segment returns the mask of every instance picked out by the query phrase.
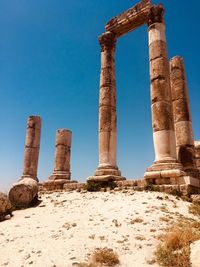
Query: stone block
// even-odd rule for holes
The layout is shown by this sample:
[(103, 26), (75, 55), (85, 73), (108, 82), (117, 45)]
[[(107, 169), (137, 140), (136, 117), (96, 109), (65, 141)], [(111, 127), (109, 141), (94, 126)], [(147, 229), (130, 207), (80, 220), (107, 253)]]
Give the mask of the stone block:
[(152, 125), (154, 132), (164, 130), (173, 130), (173, 120), (171, 112), (171, 107), (169, 103), (162, 101), (152, 104), (151, 108), (152, 112)]
[(160, 79), (162, 78), (167, 79), (169, 76), (169, 70), (168, 59), (164, 58), (165, 57), (161, 57), (150, 61), (150, 80), (152, 81), (156, 79)]
[(111, 107), (109, 106), (100, 106), (99, 111), (99, 131), (102, 132), (107, 132), (111, 131), (111, 119), (112, 121), (111, 112)]
[(156, 79), (151, 82), (151, 88), (150, 86), (151, 94), (151, 103), (153, 104), (160, 101), (165, 101), (169, 102), (170, 100), (170, 90), (169, 81), (166, 79)]
[(192, 127), (192, 123), (189, 121), (180, 121), (175, 124), (176, 140), (176, 142), (177, 146), (188, 145), (194, 146), (194, 139)]
[(154, 41), (149, 47), (149, 58), (150, 60), (154, 60), (154, 59), (162, 57), (167, 58), (168, 58), (168, 54), (167, 49), (166, 42), (165, 42), (161, 40), (157, 40), (159, 41)]
[(189, 107), (187, 99), (183, 98), (175, 100), (174, 99), (173, 104), (174, 121), (176, 123), (182, 121), (191, 121), (191, 119)]
[(185, 170), (189, 168), (195, 168), (194, 150), (194, 146), (190, 145), (181, 145), (183, 146), (178, 146), (177, 149), (177, 157), (178, 159), (184, 167)]

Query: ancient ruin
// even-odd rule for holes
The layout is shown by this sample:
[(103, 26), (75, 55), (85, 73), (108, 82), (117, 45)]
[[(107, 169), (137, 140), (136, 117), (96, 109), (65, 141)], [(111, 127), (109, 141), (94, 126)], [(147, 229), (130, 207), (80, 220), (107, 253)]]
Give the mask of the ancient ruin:
[(40, 145), (41, 127), (41, 118), (38, 116), (31, 116), (28, 118), (26, 134), (25, 148), (24, 157), (23, 174), (21, 178), (21, 179), (26, 178), (31, 178), (37, 181), (38, 181), (37, 175), (38, 163)]
[(28, 118), (26, 134), (25, 148), (24, 157), (23, 174), (19, 181), (12, 186), (9, 192), (9, 198), (12, 204), (17, 207), (24, 207), (29, 205), (37, 195), (38, 191), (38, 182), (37, 173), (39, 154), (40, 143), (41, 127), (41, 118), (38, 116), (30, 116)]
[(71, 151), (72, 133), (70, 130), (64, 129), (58, 129), (56, 132), (55, 156), (54, 171), (52, 175), (50, 176), (48, 181), (44, 182), (43, 186), (48, 189), (63, 189), (64, 184), (77, 182), (75, 181), (71, 181), (70, 162)]
[(145, 172), (144, 176), (146, 184), (155, 184), (159, 185), (174, 184), (180, 185), (184, 184), (196, 188), (200, 188), (200, 183), (199, 172), (196, 167), (194, 155), (194, 143), (185, 74), (184, 70), (183, 61), (178, 57), (173, 58), (169, 66), (169, 63), (165, 31), (164, 10), (162, 4), (157, 5), (153, 5), (151, 0), (143, 0), (133, 7), (112, 19), (105, 26), (105, 32), (99, 37), (99, 41), (101, 48), (101, 65), (100, 86), (99, 109), (99, 165), (94, 175), (89, 177), (87, 181), (121, 181), (125, 179), (119, 170), (116, 161), (117, 118), (116, 113), (116, 92), (115, 69), (115, 50), (117, 39), (123, 35), (145, 24), (148, 25), (149, 55), (151, 94), (151, 105), (152, 119), (153, 137), (155, 156), (155, 161)]

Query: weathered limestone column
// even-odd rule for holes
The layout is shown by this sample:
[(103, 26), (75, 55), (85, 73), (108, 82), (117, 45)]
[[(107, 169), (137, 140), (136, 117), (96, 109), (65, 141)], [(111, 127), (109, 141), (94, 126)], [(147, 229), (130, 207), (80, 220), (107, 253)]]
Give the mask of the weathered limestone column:
[(38, 116), (30, 116), (28, 118), (26, 134), (25, 149), (24, 156), (23, 175), (17, 183), (13, 184), (9, 192), (9, 198), (14, 207), (27, 207), (35, 201), (37, 201), (38, 185), (37, 171), (40, 145), (41, 125), (41, 118)]
[(149, 168), (145, 174), (145, 179), (151, 179), (153, 180), (150, 182), (163, 183), (171, 182), (169, 178), (183, 175), (182, 174), (181, 170), (181, 165), (177, 163), (176, 152), (176, 148), (174, 127), (173, 118), (171, 96), (170, 82), (169, 65), (165, 32), (164, 15), (164, 10), (161, 4), (151, 8), (148, 21), (149, 52), (150, 68), (151, 98), (152, 123), (155, 154), (155, 163)]
[(196, 141), (195, 142), (195, 156), (196, 166), (199, 171), (200, 171), (200, 140)]
[(26, 178), (31, 178), (37, 181), (38, 181), (37, 174), (38, 162), (40, 145), (41, 125), (41, 118), (38, 116), (29, 116), (28, 118), (26, 134), (25, 148), (24, 157), (23, 174), (21, 178), (21, 179)]
[(72, 133), (70, 130), (64, 129), (58, 129), (56, 132), (56, 136), (55, 155), (55, 159), (54, 170), (53, 174), (48, 178), (51, 180), (55, 180), (59, 179), (70, 180), (71, 175), (70, 170), (70, 161), (71, 147)]
[(195, 158), (195, 154), (194, 139), (192, 125), (191, 115), (189, 103), (188, 89), (187, 86), (186, 77), (183, 58), (176, 56), (171, 59), (170, 64), (170, 73), (171, 87), (171, 91), (173, 106), (174, 123), (175, 127), (176, 141), (177, 157), (183, 166), (183, 169), (188, 173), (194, 172), (194, 169), (196, 169)]
[(95, 175), (88, 178), (90, 180), (100, 180), (104, 181), (109, 180), (122, 180), (121, 173), (118, 169), (116, 162), (116, 142), (117, 132), (116, 128), (117, 124), (116, 113), (116, 92), (115, 69), (115, 56), (116, 36), (111, 32), (105, 32), (99, 37), (99, 41), (101, 46), (101, 68), (100, 85), (99, 108), (99, 164), (98, 168), (95, 173)]

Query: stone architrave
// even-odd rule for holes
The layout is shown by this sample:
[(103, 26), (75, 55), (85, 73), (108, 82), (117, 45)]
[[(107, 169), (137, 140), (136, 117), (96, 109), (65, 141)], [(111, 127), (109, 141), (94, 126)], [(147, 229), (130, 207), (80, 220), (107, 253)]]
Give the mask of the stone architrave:
[(170, 83), (169, 64), (166, 40), (164, 18), (164, 10), (161, 4), (151, 8), (148, 19), (149, 54), (150, 66), (151, 99), (152, 124), (153, 132), (153, 137), (155, 153), (155, 163), (149, 168), (148, 168), (145, 174), (145, 178), (152, 182), (156, 182), (157, 184), (170, 183), (170, 177), (176, 178), (184, 175), (181, 164), (177, 163), (176, 151), (176, 147), (174, 127), (173, 118)]
[(55, 157), (54, 170), (53, 174), (49, 177), (49, 180), (63, 180), (63, 182), (65, 182), (69, 181), (71, 177), (70, 166), (71, 145), (72, 137), (72, 133), (70, 130), (64, 129), (58, 129), (56, 132), (56, 138), (55, 153)]
[(118, 169), (116, 162), (116, 141), (117, 133), (116, 126), (117, 122), (116, 113), (116, 92), (115, 69), (115, 54), (116, 36), (111, 32), (105, 32), (99, 37), (99, 41), (101, 46), (101, 66), (100, 85), (99, 108), (99, 165), (96, 171), (94, 176), (89, 177), (88, 180), (99, 181), (118, 180), (122, 180), (121, 173)]
[(200, 140), (196, 141), (195, 141), (194, 145), (195, 143), (195, 160), (197, 169), (200, 171)]
[(39, 153), (40, 146), (41, 126), (41, 118), (38, 116), (29, 116), (28, 118), (26, 134), (25, 149), (24, 153), (23, 174), (21, 178), (22, 179), (27, 178), (31, 178), (37, 181), (38, 181), (37, 174), (38, 165)]
[(170, 70), (171, 92), (173, 106), (174, 124), (175, 126), (176, 142), (177, 158), (183, 166), (184, 171), (188, 174), (194, 173), (196, 169), (195, 158), (195, 154), (194, 139), (192, 125), (191, 115), (189, 103), (188, 89), (187, 86), (186, 77), (183, 58), (179, 57), (180, 56), (176, 56), (171, 59), (170, 64)]

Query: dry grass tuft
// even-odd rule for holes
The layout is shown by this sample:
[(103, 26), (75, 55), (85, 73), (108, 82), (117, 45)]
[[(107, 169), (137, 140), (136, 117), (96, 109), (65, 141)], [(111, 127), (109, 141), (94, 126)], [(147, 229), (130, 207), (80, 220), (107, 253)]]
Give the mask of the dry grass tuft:
[(81, 263), (80, 262), (79, 267), (102, 267), (100, 266), (109, 267), (113, 267), (119, 264), (120, 263), (118, 255), (111, 249), (106, 247), (104, 248), (99, 248), (95, 249), (95, 250), (93, 254), (89, 263)]
[(188, 267), (190, 266), (190, 262), (189, 258), (190, 254), (190, 243), (195, 241), (199, 239), (200, 237), (200, 227), (199, 223), (195, 222), (191, 222), (185, 221), (178, 224), (169, 230), (169, 231), (166, 235), (162, 237), (162, 244), (158, 246), (155, 254), (158, 262), (160, 266), (167, 267)]
[(189, 208), (189, 212), (197, 216), (200, 216), (200, 204), (198, 203), (194, 203), (190, 205)]
[(130, 224), (141, 223), (143, 222), (143, 219), (139, 218), (135, 218), (137, 219), (132, 219), (130, 222)]

